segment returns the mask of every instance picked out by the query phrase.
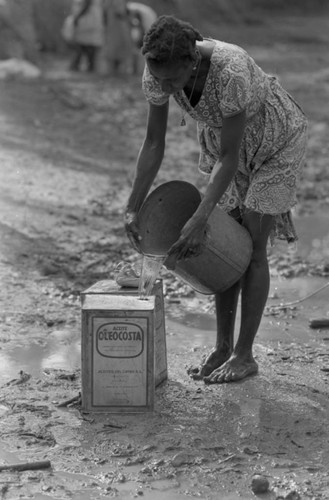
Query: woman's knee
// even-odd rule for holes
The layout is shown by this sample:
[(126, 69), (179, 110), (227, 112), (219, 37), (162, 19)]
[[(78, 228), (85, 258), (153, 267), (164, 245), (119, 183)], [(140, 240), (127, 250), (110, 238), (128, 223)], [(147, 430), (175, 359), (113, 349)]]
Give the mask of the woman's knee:
[(248, 231), (251, 237), (252, 242), (253, 246), (253, 258), (257, 259), (263, 259), (267, 254), (267, 245), (269, 236), (274, 224), (274, 217), (270, 215), (266, 214), (262, 214), (254, 212), (249, 212), (244, 214), (242, 224)]

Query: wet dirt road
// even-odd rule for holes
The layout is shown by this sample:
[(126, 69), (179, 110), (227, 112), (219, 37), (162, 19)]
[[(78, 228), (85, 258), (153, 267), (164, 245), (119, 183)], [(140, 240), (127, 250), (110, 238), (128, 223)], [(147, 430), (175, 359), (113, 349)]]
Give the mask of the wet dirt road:
[[(83, 415), (77, 405), (57, 407), (63, 402), (77, 395), (81, 389), (80, 370), (80, 292), (100, 279), (110, 278), (118, 261), (133, 257), (122, 224), (123, 207), (128, 194), (135, 158), (144, 133), (145, 107), (138, 82), (111, 81), (111, 93), (108, 83), (83, 77), (27, 83), (1, 82), (0, 217), (1, 338), (0, 351), (0, 464), (50, 459), (51, 469), (0, 473), (1, 499), (64, 499), (145, 498), (149, 500), (182, 500), (188, 498), (235, 500), (256, 498), (250, 488), (253, 473), (260, 473), (269, 480), (270, 490), (259, 498), (270, 499), (329, 499), (329, 446), (328, 415), (329, 331), (309, 329), (309, 318), (328, 315), (328, 287), (304, 300), (328, 282), (328, 197), (327, 140), (329, 128), (323, 103), (328, 101), (327, 75), (321, 69), (329, 54), (321, 42), (287, 50), (283, 44), (257, 53), (270, 65), (269, 51), (275, 52), (275, 65), (283, 60), (285, 79), (305, 102), (311, 117), (308, 168), (302, 190), (302, 211), (296, 216), (301, 240), (298, 259), (284, 250), (281, 257), (271, 256), (272, 284), (268, 308), (254, 346), (261, 373), (236, 385), (209, 386), (191, 380), (186, 373), (187, 366), (197, 363), (213, 344), (215, 326), (210, 303), (197, 296), (189, 296), (185, 289), (170, 282), (176, 293), (167, 295), (166, 307), (169, 380), (156, 390), (155, 410), (151, 415)], [(181, 131), (178, 114), (173, 110), (168, 138), (171, 145), (159, 183), (179, 177), (201, 185), (190, 167), (197, 161), (198, 150), (192, 125)], [(293, 306), (272, 308), (281, 303), (297, 302)], [(294, 69), (290, 69), (291, 52), (296, 56)]]

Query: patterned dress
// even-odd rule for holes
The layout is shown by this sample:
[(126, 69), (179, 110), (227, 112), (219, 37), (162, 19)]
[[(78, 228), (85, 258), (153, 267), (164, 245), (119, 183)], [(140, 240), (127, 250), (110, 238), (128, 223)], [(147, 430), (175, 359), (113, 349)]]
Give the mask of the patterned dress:
[[(239, 164), (237, 172), (219, 203), (222, 209), (229, 213), (238, 206), (242, 212), (248, 210), (275, 216), (275, 228), (272, 235), (291, 242), (297, 239), (295, 228), (292, 222), (290, 209), (296, 204), (297, 183), (303, 166), (307, 139), (307, 120), (301, 108), (281, 86), (276, 78), (265, 73), (243, 49), (235, 45), (213, 40), (215, 45), (211, 56), (209, 69), (202, 95), (196, 106), (192, 107), (183, 90), (172, 95), (180, 107), (197, 121), (200, 150), (199, 168), (201, 172), (210, 175), (216, 162), (221, 161), (221, 130), (223, 118), (230, 117), (245, 110), (247, 120), (239, 156)], [(146, 99), (156, 105), (164, 104), (169, 98), (169, 94), (162, 91), (159, 84), (152, 76), (146, 66), (143, 77), (143, 88)]]

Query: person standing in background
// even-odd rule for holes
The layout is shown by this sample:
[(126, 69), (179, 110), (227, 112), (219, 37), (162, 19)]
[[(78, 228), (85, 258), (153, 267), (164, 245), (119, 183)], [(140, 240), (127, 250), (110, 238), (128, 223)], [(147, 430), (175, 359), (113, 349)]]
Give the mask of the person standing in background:
[(133, 45), (130, 30), (130, 24), (126, 0), (104, 0), (105, 35), (105, 39), (102, 57), (102, 62), (105, 66), (105, 72), (111, 74), (129, 73), (131, 71), (133, 52)]
[(127, 5), (130, 21), (131, 29), (131, 35), (133, 43), (133, 65), (132, 70), (133, 74), (139, 74), (142, 67), (144, 67), (144, 59), (141, 53), (141, 48), (143, 44), (143, 38), (157, 18), (156, 12), (150, 6), (137, 2), (128, 2)]
[(96, 59), (100, 48), (103, 44), (104, 35), (103, 16), (103, 0), (73, 0), (72, 11), (74, 26), (74, 34), (73, 47), (74, 53), (71, 61), (70, 68), (73, 71), (79, 71), (84, 58), (87, 62), (87, 72), (94, 72), (96, 68)]

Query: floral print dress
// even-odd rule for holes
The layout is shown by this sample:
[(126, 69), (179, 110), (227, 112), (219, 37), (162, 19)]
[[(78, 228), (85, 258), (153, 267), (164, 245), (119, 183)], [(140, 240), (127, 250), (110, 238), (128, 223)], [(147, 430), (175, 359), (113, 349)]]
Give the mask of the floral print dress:
[[(242, 212), (248, 210), (275, 216), (275, 229), (272, 235), (290, 242), (297, 239), (296, 233), (291, 217), (291, 209), (296, 203), (296, 193), (298, 180), (303, 167), (307, 138), (307, 120), (302, 110), (289, 94), (283, 89), (276, 78), (265, 73), (243, 49), (235, 45), (213, 40), (214, 46), (210, 61), (210, 65), (201, 98), (193, 108), (183, 90), (172, 95), (180, 107), (197, 121), (200, 150), (199, 169), (204, 173), (210, 175), (216, 162), (221, 161), (221, 130), (223, 118), (230, 117), (245, 110), (247, 120), (239, 156), (239, 164), (237, 172), (219, 203), (220, 207), (227, 212), (239, 207)], [(143, 77), (143, 89), (147, 100), (156, 105), (164, 104), (169, 98), (169, 94), (162, 91), (159, 84), (152, 76), (146, 66)]]

